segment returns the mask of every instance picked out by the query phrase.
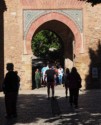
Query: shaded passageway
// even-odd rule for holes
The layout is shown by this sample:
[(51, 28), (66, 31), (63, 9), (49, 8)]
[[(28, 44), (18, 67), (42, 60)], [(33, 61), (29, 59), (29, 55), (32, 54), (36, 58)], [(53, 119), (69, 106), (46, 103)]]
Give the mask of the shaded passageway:
[[(0, 80), (1, 82), (2, 83), (4, 75), (4, 13), (7, 9), (6, 4), (4, 0), (0, 0), (0, 73), (1, 71), (0, 76)], [(0, 85), (0, 92), (2, 89), (1, 84)]]
[[(9, 120), (7, 121), (4, 116), (5, 112), (4, 101), (4, 97), (3, 93), (0, 93), (0, 125), (68, 125), (66, 124), (75, 125), (100, 125), (101, 123), (101, 91), (99, 90), (81, 91), (80, 92), (79, 105), (79, 109), (76, 109), (70, 108), (68, 101), (69, 100), (65, 98), (64, 90), (63, 86), (56, 86), (56, 93), (55, 91), (56, 98), (55, 100), (49, 99), (51, 100), (47, 100), (47, 93), (46, 88), (37, 89), (33, 91), (34, 90), (20, 91), (20, 92), (18, 100), (18, 117), (17, 119)], [(56, 113), (55, 115), (53, 114)]]

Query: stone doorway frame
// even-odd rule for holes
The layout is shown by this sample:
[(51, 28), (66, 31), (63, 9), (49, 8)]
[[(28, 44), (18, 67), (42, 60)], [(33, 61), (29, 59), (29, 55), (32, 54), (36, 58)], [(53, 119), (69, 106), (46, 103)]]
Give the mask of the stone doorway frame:
[[(27, 75), (27, 73), (28, 72), (31, 74), (29, 75), (28, 76), (31, 78), (28, 78), (27, 83), (27, 85), (29, 80), (31, 83), (32, 79), (32, 75), (31, 70), (32, 70), (31, 68), (32, 66), (31, 61), (32, 55), (31, 42), (33, 35), (40, 25), (41, 25), (47, 22), (48, 21), (55, 20), (59, 21), (63, 23), (70, 28), (74, 35), (74, 37), (75, 47), (73, 51), (75, 55), (79, 55), (78, 54), (83, 52), (84, 50), (83, 39), (83, 35), (82, 31), (79, 30), (79, 28), (73, 20), (67, 16), (57, 12), (51, 10), (51, 12), (47, 13), (47, 11), (44, 15), (40, 15), (40, 17), (38, 17), (35, 21), (34, 19), (32, 20), (29, 28), (28, 31), (24, 37), (24, 56), (26, 59), (25, 60), (27, 60), (27, 59), (28, 58), (29, 58), (28, 61), (29, 60), (25, 66), (27, 70), (27, 72), (26, 71), (25, 72), (26, 77)], [(30, 87), (28, 88), (31, 88), (31, 86), (30, 82), (29, 85)], [(28, 67), (30, 68), (27, 68)]]

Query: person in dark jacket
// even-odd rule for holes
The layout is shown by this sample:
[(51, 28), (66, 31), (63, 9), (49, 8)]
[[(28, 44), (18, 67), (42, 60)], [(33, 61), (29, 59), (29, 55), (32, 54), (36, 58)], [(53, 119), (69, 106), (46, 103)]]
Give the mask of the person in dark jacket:
[(64, 74), (64, 85), (63, 86), (65, 87), (65, 91), (66, 97), (67, 98), (68, 91), (69, 79), (70, 73), (69, 68), (66, 68), (66, 72)]
[(81, 78), (79, 73), (78, 73), (76, 68), (74, 67), (73, 67), (70, 74), (70, 78), (69, 81), (70, 79), (69, 86), (70, 98), (69, 99), (70, 105), (73, 106), (74, 104), (75, 108), (78, 108), (78, 102), (79, 90), (81, 87)]
[(13, 71), (14, 67), (13, 63), (7, 63), (7, 67), (5, 68), (9, 71), (6, 73), (5, 79), (4, 77), (3, 87), (3, 91), (5, 95), (5, 100), (6, 114), (7, 112), (6, 118), (10, 118), (17, 117), (16, 105), (17, 103), (18, 90), (19, 86), (19, 78), (16, 72)]
[(47, 76), (47, 87), (48, 99), (50, 98), (50, 87), (52, 91), (52, 97), (54, 100), (54, 89), (55, 83), (56, 73), (54, 69), (52, 69), (52, 65), (50, 63), (49, 68), (50, 69), (46, 70), (45, 75), (46, 78)]

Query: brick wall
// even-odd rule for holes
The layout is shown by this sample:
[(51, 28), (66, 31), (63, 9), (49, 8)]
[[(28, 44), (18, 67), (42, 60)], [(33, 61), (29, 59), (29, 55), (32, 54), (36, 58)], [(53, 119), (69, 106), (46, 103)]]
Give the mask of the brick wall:
[(41, 1), (35, 0), (31, 0), (32, 1), (34, 1), (34, 4), (33, 2), (31, 3), (30, 0), (11, 0), (5, 0), (5, 4), (7, 9), (5, 12), (1, 12), (0, 17), (1, 17), (2, 14), (2, 19), (0, 18), (0, 36), (2, 36), (0, 40), (0, 65), (0, 71), (2, 71), (1, 75), (0, 76), (1, 81), (2, 81), (4, 74), (3, 72), (7, 73), (6, 72), (5, 67), (7, 62), (13, 62), (15, 66), (15, 70), (18, 70), (21, 77), (22, 83), (24, 83), (26, 79), (27, 74), (25, 74), (24, 66), (26, 65), (27, 59), (23, 60), (23, 58), (25, 58), (23, 54), (24, 53), (24, 49), (23, 30), (23, 13), (22, 15), (23, 9), (69, 9), (83, 9), (83, 36), (84, 48), (84, 52), (79, 54), (76, 58), (75, 63), (76, 66), (82, 77), (83, 81), (83, 85), (85, 86), (86, 82), (91, 82), (90, 81), (88, 78), (90, 71), (89, 70), (92, 63), (93, 62), (95, 61), (93, 58), (92, 60), (91, 53), (89, 52), (93, 52), (97, 53), (98, 56), (96, 56), (96, 64), (100, 63), (101, 58), (100, 60), (99, 52), (97, 52), (98, 48), (99, 39), (101, 39), (101, 6), (100, 4), (96, 5), (93, 7), (88, 3), (84, 4), (84, 3), (79, 1), (78, 4), (76, 0), (55, 0), (57, 1), (52, 0), (48, 1), (50, 0), (39, 0)]

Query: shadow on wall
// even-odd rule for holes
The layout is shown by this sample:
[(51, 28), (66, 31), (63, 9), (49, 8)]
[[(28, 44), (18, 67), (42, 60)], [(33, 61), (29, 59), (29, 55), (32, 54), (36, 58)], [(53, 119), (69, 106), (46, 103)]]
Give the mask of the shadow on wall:
[(97, 89), (101, 88), (101, 40), (98, 40), (98, 44), (97, 49), (96, 51), (90, 48), (89, 49), (89, 55), (91, 62), (89, 68), (89, 74), (86, 78), (86, 88), (89, 89)]
[(97, 4), (100, 4), (101, 2), (101, 0), (78, 0), (80, 1), (84, 1), (90, 3), (91, 3), (92, 7), (93, 6)]
[(0, 92), (1, 90), (1, 84), (4, 77), (4, 11), (6, 11), (7, 10), (6, 5), (4, 0), (0, 0)]

